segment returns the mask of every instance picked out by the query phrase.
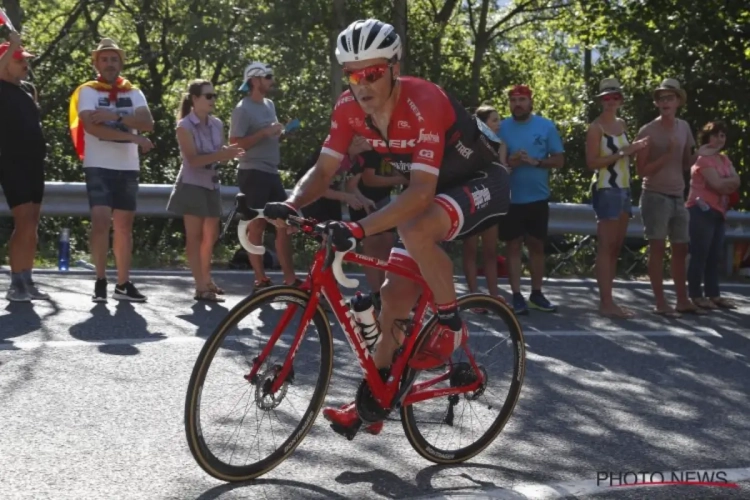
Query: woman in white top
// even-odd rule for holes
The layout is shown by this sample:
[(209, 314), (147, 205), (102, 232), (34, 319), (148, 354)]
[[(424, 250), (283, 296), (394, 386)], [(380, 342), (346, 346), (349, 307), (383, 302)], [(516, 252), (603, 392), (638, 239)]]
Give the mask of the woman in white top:
[(612, 289), (617, 267), (617, 262), (626, 234), (629, 220), (632, 215), (632, 202), (630, 188), (630, 160), (633, 155), (647, 145), (647, 138), (630, 144), (627, 137), (627, 126), (624, 120), (616, 115), (624, 100), (620, 82), (613, 78), (605, 78), (600, 82), (599, 91), (596, 97), (602, 106), (602, 112), (589, 126), (586, 139), (586, 159), (587, 167), (594, 172), (591, 186), (593, 207), (597, 218), (597, 242), (596, 275), (600, 293), (600, 312), (603, 316), (624, 318), (633, 317), (633, 312), (614, 303)]

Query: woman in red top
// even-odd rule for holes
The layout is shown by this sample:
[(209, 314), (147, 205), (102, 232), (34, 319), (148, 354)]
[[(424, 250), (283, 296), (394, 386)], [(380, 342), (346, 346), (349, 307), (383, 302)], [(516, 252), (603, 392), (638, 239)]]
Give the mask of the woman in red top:
[[(690, 261), (688, 269), (688, 285), (690, 298), (697, 307), (706, 309), (727, 308), (735, 308), (734, 302), (720, 296), (719, 285), (719, 263), (724, 242), (726, 212), (730, 203), (730, 197), (739, 189), (740, 179), (728, 157), (720, 152), (725, 147), (727, 127), (722, 120), (707, 123), (702, 129), (699, 141), (701, 146), (707, 145), (710, 149), (703, 148), (706, 154), (700, 155), (691, 169), (690, 191), (686, 205), (690, 213)], [(705, 287), (705, 296), (701, 288)]]

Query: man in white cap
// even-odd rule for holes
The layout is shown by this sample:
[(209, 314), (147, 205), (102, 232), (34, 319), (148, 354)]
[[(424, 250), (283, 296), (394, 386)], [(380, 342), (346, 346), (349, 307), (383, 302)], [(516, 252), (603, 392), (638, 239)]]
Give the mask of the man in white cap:
[[(253, 208), (262, 209), (266, 203), (286, 200), (287, 196), (279, 174), (280, 154), (280, 139), (284, 133), (284, 126), (278, 122), (274, 103), (266, 97), (274, 87), (274, 76), (271, 68), (262, 62), (253, 62), (245, 68), (243, 84), (238, 89), (246, 94), (234, 109), (231, 118), (229, 143), (238, 145), (246, 151), (239, 164), (238, 183), (240, 190), (246, 197), (247, 204)], [(286, 231), (276, 231), (276, 250), (284, 276), (284, 283), (297, 286), (301, 283), (296, 277), (293, 267), (290, 239)], [(272, 285), (271, 280), (265, 275), (262, 255), (249, 255), (255, 275), (255, 289), (265, 288)], [(247, 229), (249, 242), (261, 246), (266, 223), (265, 219), (258, 219), (251, 222)]]
[[(647, 145), (637, 153), (637, 172), (643, 179), (640, 207), (646, 238), (649, 242), (648, 270), (656, 304), (655, 313), (672, 317), (681, 312), (699, 314), (703, 313), (688, 299), (686, 281), (686, 262), (689, 240), (689, 214), (685, 206), (685, 187), (684, 172), (690, 169), (698, 156), (694, 152), (695, 140), (687, 122), (676, 117), (679, 107), (685, 104), (687, 95), (677, 80), (668, 77), (653, 92), (654, 103), (660, 115), (640, 129), (637, 139), (649, 138)], [(677, 298), (676, 311), (668, 303), (664, 295), (663, 284), (663, 264), (667, 237), (672, 247), (671, 272)]]

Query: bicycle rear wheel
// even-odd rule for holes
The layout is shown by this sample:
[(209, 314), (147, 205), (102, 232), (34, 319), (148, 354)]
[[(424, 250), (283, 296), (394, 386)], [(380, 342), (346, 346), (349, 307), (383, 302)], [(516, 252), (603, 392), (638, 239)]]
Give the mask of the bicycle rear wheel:
[[(302, 340), (294, 355), (293, 368), (278, 391), (271, 393), (269, 389), (278, 376), (300, 328), (303, 313), (310, 300), (308, 293), (293, 287), (276, 285), (244, 299), (232, 309), (207, 340), (196, 361), (189, 383), (185, 405), (185, 429), (190, 450), (200, 467), (211, 476), (227, 482), (245, 481), (256, 478), (272, 470), (293, 452), (309, 431), (324, 401), (332, 371), (332, 337), (329, 324), (320, 305), (305, 328)], [(249, 375), (256, 359), (268, 344), (273, 334), (278, 334), (277, 340), (254, 378)]]
[[(429, 388), (434, 389), (467, 386), (476, 382), (477, 377), (466, 351), (470, 352), (476, 365), (484, 375), (485, 383), (476, 391), (430, 399), (401, 407), (401, 420), (407, 439), (414, 449), (424, 458), (437, 464), (450, 464), (466, 461), (481, 452), (494, 441), (509, 420), (520, 394), (525, 371), (525, 346), (521, 327), (511, 309), (502, 301), (489, 295), (472, 294), (458, 298), (458, 304), (469, 330), (469, 338), (464, 349), (455, 350), (449, 364), (438, 369), (419, 372), (407, 368), (402, 375), (401, 384), (415, 383), (414, 387), (444, 375), (445, 380)], [(415, 352), (427, 337), (437, 318), (433, 316), (421, 331), (415, 347)], [(492, 367), (509, 368), (506, 374), (498, 374)], [(475, 423), (479, 430), (469, 429)]]

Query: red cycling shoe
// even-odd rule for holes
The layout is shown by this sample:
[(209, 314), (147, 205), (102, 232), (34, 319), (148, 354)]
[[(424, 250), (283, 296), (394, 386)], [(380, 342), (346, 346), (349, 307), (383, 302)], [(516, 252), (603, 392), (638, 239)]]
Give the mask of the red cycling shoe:
[[(359, 416), (354, 402), (343, 405), (338, 408), (328, 407), (323, 410), (323, 417), (341, 430), (349, 429), (357, 423)], [(382, 421), (365, 426), (364, 430), (370, 434), (375, 435), (379, 434), (384, 426)]]
[(450, 359), (453, 352), (464, 344), (468, 338), (468, 330), (466, 325), (462, 320), (462, 325), (460, 331), (455, 331), (444, 325), (437, 323), (430, 334), (430, 338), (423, 343), (419, 349), (408, 362), (409, 366), (413, 369), (420, 370), (428, 370), (439, 367), (447, 363)]

